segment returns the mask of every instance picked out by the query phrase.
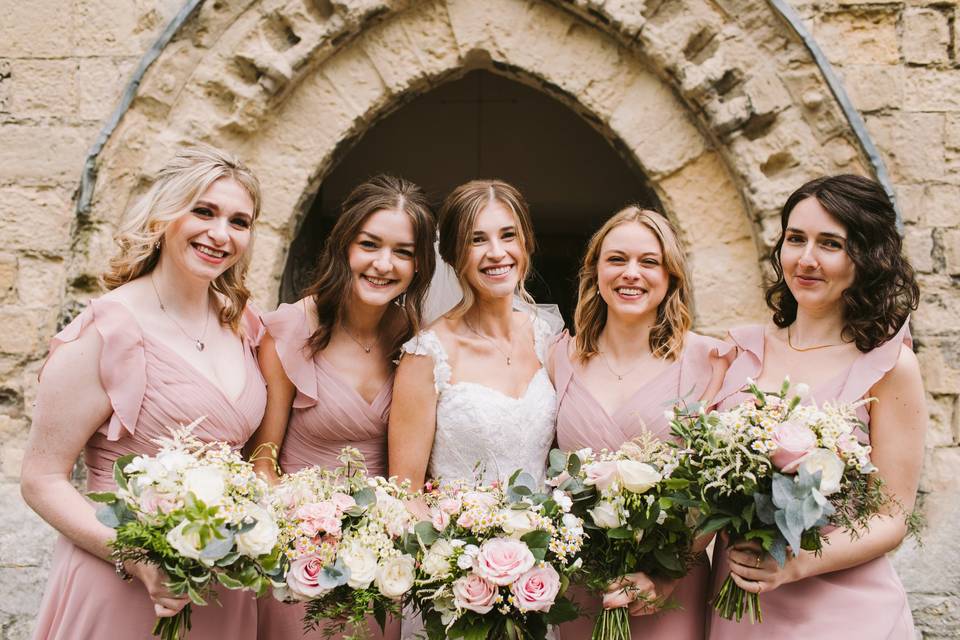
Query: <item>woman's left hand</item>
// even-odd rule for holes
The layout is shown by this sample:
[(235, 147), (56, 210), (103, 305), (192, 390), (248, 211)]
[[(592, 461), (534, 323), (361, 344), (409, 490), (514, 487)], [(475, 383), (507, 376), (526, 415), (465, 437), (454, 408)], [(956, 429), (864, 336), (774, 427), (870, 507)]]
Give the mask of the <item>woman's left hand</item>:
[(758, 594), (771, 591), (784, 584), (797, 581), (802, 577), (798, 573), (798, 561), (788, 550), (787, 561), (783, 567), (755, 541), (735, 543), (727, 551), (731, 572), (731, 576), (736, 584), (745, 591)]
[(630, 615), (636, 616), (650, 615), (658, 612), (677, 586), (679, 580), (663, 580), (649, 577), (643, 573), (632, 573), (609, 585), (603, 599), (603, 605), (605, 609), (627, 607)]

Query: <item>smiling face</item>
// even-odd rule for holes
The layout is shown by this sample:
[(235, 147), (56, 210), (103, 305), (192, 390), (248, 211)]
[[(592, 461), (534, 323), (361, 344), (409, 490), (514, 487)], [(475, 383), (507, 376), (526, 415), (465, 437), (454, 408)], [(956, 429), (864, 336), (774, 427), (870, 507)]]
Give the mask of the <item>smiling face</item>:
[(609, 315), (637, 318), (649, 314), (655, 318), (657, 309), (667, 294), (670, 278), (664, 263), (663, 251), (658, 239), (649, 228), (638, 222), (625, 222), (612, 228), (602, 241), (597, 267), (597, 281), (600, 294), (607, 306), (607, 311)]
[(205, 281), (212, 282), (240, 260), (246, 252), (251, 240), (254, 206), (250, 193), (237, 181), (231, 178), (220, 178), (204, 191), (191, 209), (170, 223), (163, 235), (162, 258), (170, 263), (185, 274)]
[(517, 220), (511, 211), (500, 202), (492, 200), (477, 215), (471, 236), (463, 273), (468, 284), (478, 297), (499, 298), (513, 295), (516, 291), (528, 259), (524, 246), (520, 238)]
[(847, 229), (826, 211), (815, 197), (809, 197), (797, 203), (789, 216), (780, 253), (780, 259), (784, 280), (799, 306), (812, 310), (822, 310), (841, 304), (841, 294), (853, 284), (855, 277), (855, 266), (847, 251)]
[(353, 280), (352, 292), (356, 300), (366, 305), (377, 307), (385, 306), (407, 290), (413, 278), (415, 269), (415, 236), (413, 224), (409, 216), (399, 210), (379, 210), (367, 217), (348, 249), (348, 261)]

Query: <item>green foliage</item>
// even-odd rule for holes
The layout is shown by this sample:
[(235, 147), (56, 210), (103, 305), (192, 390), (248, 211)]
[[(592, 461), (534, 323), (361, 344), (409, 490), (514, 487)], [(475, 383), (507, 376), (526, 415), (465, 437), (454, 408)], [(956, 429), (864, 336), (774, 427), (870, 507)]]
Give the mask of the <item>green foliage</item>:
[(305, 632), (317, 630), (323, 623), (322, 634), (325, 639), (341, 638), (345, 640), (367, 640), (369, 636), (368, 617), (372, 615), (382, 632), (385, 628), (387, 616), (399, 617), (401, 612), (399, 602), (385, 598), (374, 588), (356, 589), (343, 585), (333, 589), (320, 598), (307, 602), (304, 623)]

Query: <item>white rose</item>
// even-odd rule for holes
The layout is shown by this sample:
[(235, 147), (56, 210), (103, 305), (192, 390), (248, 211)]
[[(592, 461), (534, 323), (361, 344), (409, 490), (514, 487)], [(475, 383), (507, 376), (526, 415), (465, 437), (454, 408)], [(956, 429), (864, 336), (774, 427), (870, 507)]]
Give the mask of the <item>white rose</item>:
[(619, 527), (622, 523), (620, 517), (619, 509), (615, 505), (608, 501), (599, 501), (593, 509), (589, 510), (595, 525), (601, 528), (610, 529)]
[(627, 490), (634, 493), (643, 493), (652, 487), (661, 480), (661, 476), (655, 468), (648, 464), (631, 460), (621, 460), (617, 462), (617, 470), (623, 487)]
[(255, 506), (248, 511), (248, 515), (256, 520), (256, 524), (249, 530), (236, 536), (237, 551), (250, 558), (256, 558), (270, 553), (276, 544), (279, 536), (279, 528), (271, 515), (263, 507)]
[(515, 538), (518, 538), (533, 530), (537, 529), (536, 518), (534, 513), (526, 509), (521, 510), (507, 509), (502, 512), (506, 517), (502, 527), (504, 532)]
[(168, 472), (178, 472), (186, 468), (194, 461), (193, 457), (186, 453), (181, 451), (166, 451), (159, 454), (156, 459)]
[(192, 493), (207, 506), (219, 505), (223, 502), (226, 486), (226, 480), (222, 470), (214, 467), (196, 467), (185, 472), (183, 479), (183, 487), (185, 491)]
[(581, 518), (569, 513), (563, 514), (562, 521), (563, 525), (567, 528), (571, 535), (581, 535), (583, 532), (583, 524)]
[(375, 579), (376, 585), (381, 594), (389, 598), (396, 599), (401, 597), (412, 588), (415, 576), (415, 565), (414, 560), (409, 554), (389, 559), (379, 566)]
[(448, 541), (444, 539), (438, 539), (433, 544), (425, 556), (422, 563), (422, 569), (428, 574), (433, 577), (442, 577), (448, 575), (451, 571), (449, 558), (454, 553), (454, 546)]
[(200, 539), (198, 534), (187, 534), (183, 531), (190, 522), (185, 520), (179, 524), (167, 533), (166, 538), (173, 548), (183, 557), (198, 560), (201, 554)]
[(826, 449), (816, 448), (803, 456), (799, 461), (799, 465), (812, 475), (818, 471), (822, 473), (821, 478), (820, 491), (825, 497), (839, 490), (841, 481), (846, 464), (834, 453)]
[(569, 512), (572, 507), (572, 499), (564, 492), (558, 489), (555, 489), (552, 494), (552, 498), (564, 513)]
[(342, 560), (349, 572), (347, 583), (352, 589), (363, 589), (369, 587), (376, 576), (378, 567), (376, 551), (358, 544), (342, 546), (338, 553), (338, 558)]

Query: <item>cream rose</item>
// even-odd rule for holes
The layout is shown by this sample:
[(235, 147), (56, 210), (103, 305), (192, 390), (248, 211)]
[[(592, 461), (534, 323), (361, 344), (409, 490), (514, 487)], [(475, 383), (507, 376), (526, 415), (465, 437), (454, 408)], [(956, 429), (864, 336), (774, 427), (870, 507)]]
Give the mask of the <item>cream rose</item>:
[(619, 509), (609, 501), (601, 500), (589, 511), (595, 525), (601, 528), (608, 529), (612, 529), (621, 526), (622, 522), (620, 516)]
[(820, 492), (826, 497), (839, 490), (845, 466), (844, 462), (834, 453), (826, 449), (816, 448), (809, 452), (795, 463), (797, 467), (802, 467), (810, 474), (821, 472)]
[(501, 512), (506, 517), (502, 526), (504, 532), (515, 538), (519, 538), (529, 532), (538, 528), (536, 515), (531, 511), (527, 509), (519, 510), (511, 509), (507, 509)]
[(584, 482), (588, 485), (595, 485), (601, 492), (609, 487), (613, 482), (617, 480), (618, 472), (616, 462), (607, 461), (609, 462), (599, 462), (585, 466), (586, 478)]
[(200, 559), (201, 552), (199, 535), (195, 533), (191, 534), (184, 532), (185, 528), (190, 524), (189, 521), (184, 520), (166, 534), (166, 539), (177, 552), (184, 557), (196, 560)]
[(497, 586), (477, 575), (472, 573), (456, 580), (453, 584), (454, 603), (457, 608), (470, 610), (480, 614), (485, 614), (492, 610), (497, 596)]
[(450, 559), (454, 551), (453, 545), (445, 539), (438, 539), (433, 544), (425, 555), (422, 564), (422, 569), (429, 575), (433, 577), (442, 577), (447, 575), (451, 572)]
[(247, 557), (254, 558), (271, 553), (279, 537), (279, 528), (271, 515), (261, 507), (257, 506), (251, 509), (247, 514), (257, 521), (253, 528), (236, 536), (237, 551)]
[(539, 567), (535, 567), (518, 578), (510, 587), (515, 599), (517, 608), (522, 612), (533, 611), (545, 612), (549, 610), (553, 605), (560, 588), (560, 577), (556, 570), (549, 564), (545, 564)]
[(655, 468), (648, 464), (631, 460), (620, 460), (616, 462), (617, 471), (622, 485), (626, 490), (635, 493), (642, 493), (648, 490), (661, 480), (661, 475)]
[(389, 598), (398, 599), (412, 588), (415, 577), (415, 563), (413, 558), (407, 555), (387, 559), (378, 569), (375, 580), (377, 587), (381, 594)]
[(341, 547), (338, 552), (338, 556), (348, 571), (347, 585), (355, 589), (363, 589), (369, 587), (375, 578), (378, 569), (377, 554), (373, 550), (358, 544), (349, 544)]
[(508, 585), (534, 565), (535, 559), (526, 544), (516, 539), (508, 538), (494, 538), (484, 542), (480, 547), (474, 563), (474, 572), (496, 585)]
[(800, 458), (816, 447), (817, 441), (816, 434), (804, 423), (793, 420), (789, 420), (774, 427), (773, 440), (778, 446), (771, 457), (771, 463), (777, 468), (788, 474), (787, 468), (791, 463)]
[(226, 479), (222, 470), (211, 467), (196, 467), (186, 471), (183, 476), (183, 487), (185, 491), (192, 493), (207, 506), (219, 505), (223, 502), (226, 489)]

